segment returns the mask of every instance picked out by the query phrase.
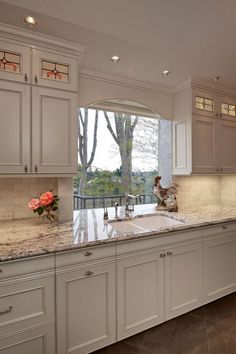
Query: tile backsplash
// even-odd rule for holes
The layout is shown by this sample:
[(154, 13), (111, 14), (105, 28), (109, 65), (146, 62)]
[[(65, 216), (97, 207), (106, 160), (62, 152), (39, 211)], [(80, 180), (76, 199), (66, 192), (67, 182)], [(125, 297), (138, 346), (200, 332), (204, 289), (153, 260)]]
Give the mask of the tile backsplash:
[(221, 177), (219, 176), (206, 176), (202, 175), (200, 176), (176, 176), (172, 179), (179, 184), (178, 193), (177, 198), (180, 211), (202, 207), (209, 205), (214, 205), (222, 203), (220, 198), (221, 194), (220, 189), (221, 185), (220, 181)]
[(59, 210), (59, 221), (65, 221), (72, 220), (73, 205), (72, 190), (72, 178), (59, 178), (49, 177), (37, 178), (31, 177), (24, 178), (0, 178), (0, 220), (7, 219), (14, 219), (32, 217), (34, 216), (33, 212), (28, 208), (28, 203), (30, 199), (37, 197), (44, 192), (52, 189), (54, 193), (59, 195), (60, 199)]

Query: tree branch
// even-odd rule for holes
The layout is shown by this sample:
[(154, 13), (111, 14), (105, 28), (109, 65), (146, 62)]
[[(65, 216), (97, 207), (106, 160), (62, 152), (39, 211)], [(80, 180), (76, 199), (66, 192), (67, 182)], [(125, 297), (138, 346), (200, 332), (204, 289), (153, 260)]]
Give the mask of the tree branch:
[(117, 136), (115, 134), (112, 128), (108, 115), (106, 111), (103, 111), (107, 124), (107, 127), (116, 143), (117, 144), (119, 145), (118, 142)]
[(90, 158), (87, 164), (87, 168), (91, 165), (94, 159), (96, 147), (97, 147), (97, 136), (98, 120), (98, 110), (96, 110), (95, 119), (94, 129), (93, 140), (93, 146)]

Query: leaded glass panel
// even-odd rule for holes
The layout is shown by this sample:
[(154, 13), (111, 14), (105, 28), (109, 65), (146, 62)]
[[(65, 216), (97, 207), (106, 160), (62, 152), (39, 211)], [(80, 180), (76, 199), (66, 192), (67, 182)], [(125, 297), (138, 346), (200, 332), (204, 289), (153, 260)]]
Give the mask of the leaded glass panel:
[(20, 73), (21, 71), (21, 57), (20, 53), (15, 53), (2, 50), (0, 50), (0, 70), (10, 72), (16, 73)]
[(41, 61), (41, 66), (42, 70), (41, 72), (42, 78), (59, 81), (65, 82), (69, 82), (69, 65), (43, 60)]

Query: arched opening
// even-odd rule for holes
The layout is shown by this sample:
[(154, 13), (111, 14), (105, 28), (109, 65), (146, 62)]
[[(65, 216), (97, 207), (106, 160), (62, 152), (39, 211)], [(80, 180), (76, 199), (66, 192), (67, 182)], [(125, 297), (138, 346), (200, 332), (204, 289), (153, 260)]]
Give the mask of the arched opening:
[(163, 175), (162, 184), (168, 184), (171, 179), (172, 160), (171, 151), (171, 121), (164, 119), (156, 112), (140, 103), (122, 99), (113, 99), (95, 103), (78, 111), (78, 162), (79, 166), (77, 175), (74, 180), (74, 209), (100, 208), (106, 206), (111, 206), (115, 204), (124, 205), (126, 193), (139, 196), (136, 202), (144, 204), (155, 203), (156, 199), (153, 192), (154, 179), (156, 175)]

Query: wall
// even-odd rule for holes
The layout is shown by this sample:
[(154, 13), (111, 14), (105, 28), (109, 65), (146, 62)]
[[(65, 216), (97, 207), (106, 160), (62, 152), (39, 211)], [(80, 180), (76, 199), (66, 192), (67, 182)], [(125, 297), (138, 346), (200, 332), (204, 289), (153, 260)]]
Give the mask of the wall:
[(222, 176), (220, 180), (220, 187), (221, 195), (220, 193), (221, 203), (224, 205), (232, 206), (236, 207), (236, 176), (234, 175), (228, 175), (226, 176)]
[(84, 71), (79, 73), (79, 87), (78, 104), (82, 107), (101, 101), (119, 98), (141, 103), (167, 119), (172, 119), (172, 94), (170, 90), (162, 90), (148, 84), (126, 80), (119, 77), (115, 77), (110, 75), (90, 73)]
[(176, 176), (172, 179), (179, 184), (177, 200), (178, 199), (179, 211), (183, 211), (189, 209), (194, 209), (206, 206), (213, 205), (219, 205), (221, 202), (221, 190), (220, 192), (221, 183), (220, 176), (201, 176)]
[[(37, 197), (44, 192), (52, 189), (54, 194), (58, 194), (60, 198), (59, 211), (59, 220), (60, 222), (72, 220), (73, 205), (72, 190), (72, 178), (54, 178), (50, 177), (37, 178), (24, 177), (20, 178), (0, 178), (0, 220), (7, 219), (13, 219), (33, 217), (34, 215), (32, 211), (28, 207), (29, 200)], [(35, 217), (37, 217), (36, 213)]]

